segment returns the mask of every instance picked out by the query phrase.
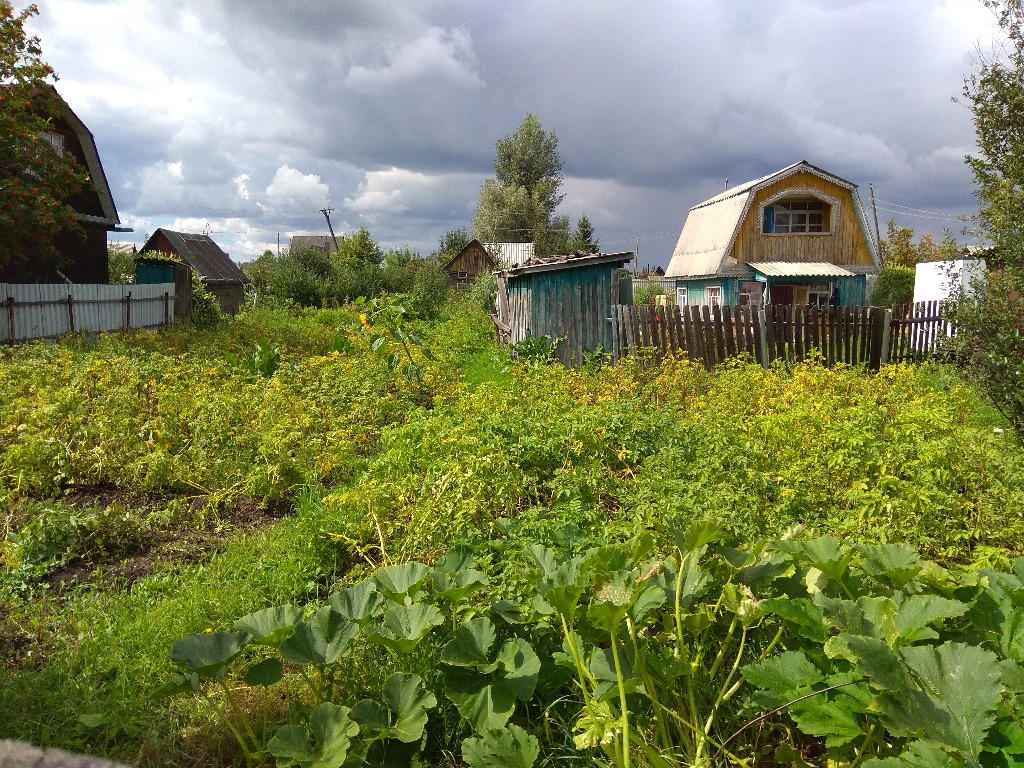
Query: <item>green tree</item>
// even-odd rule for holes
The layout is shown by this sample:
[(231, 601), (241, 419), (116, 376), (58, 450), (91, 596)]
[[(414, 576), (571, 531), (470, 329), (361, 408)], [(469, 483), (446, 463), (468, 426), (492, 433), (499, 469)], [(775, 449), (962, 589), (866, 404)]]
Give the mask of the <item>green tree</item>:
[(912, 267), (900, 266), (887, 266), (880, 272), (871, 297), (871, 305), (881, 307), (889, 307), (899, 304), (905, 304), (913, 301), (915, 278), (915, 271)]
[(463, 226), (449, 231), (441, 236), (438, 248), (434, 254), (440, 263), (444, 264), (449, 261), (461, 252), (464, 247), (470, 242), (471, 238), (467, 230)]
[(344, 265), (370, 265), (379, 267), (383, 260), (384, 254), (378, 243), (373, 239), (369, 230), (361, 226), (355, 233), (341, 239), (338, 250), (333, 256), (335, 266)]
[(39, 12), (35, 4), (16, 14), (9, 0), (0, 0), (0, 201), (0, 267), (19, 268), (31, 258), (59, 265), (54, 239), (60, 232), (71, 231), (81, 233), (74, 210), (66, 201), (88, 182), (87, 172), (77, 164), (71, 153), (60, 154), (46, 135), (60, 116), (59, 98), (50, 83), (57, 79), (52, 68), (42, 60), (39, 38), (26, 36), (25, 21)]
[(537, 115), (528, 114), (513, 135), (502, 138), (496, 143), (495, 178), (484, 181), (473, 226), (474, 236), (483, 242), (533, 242), (537, 255), (544, 255), (567, 249), (569, 236), (568, 218), (553, 215), (564, 196), (560, 192), (562, 181), (562, 163), (557, 152), (557, 138), (554, 132), (545, 132)]
[(972, 292), (957, 297), (952, 313), (958, 329), (952, 343), (960, 361), (973, 375), (990, 400), (1015, 427), (1019, 436), (1024, 435), (1024, 256), (1024, 6), (1024, 0), (982, 0), (996, 14), (1006, 40), (993, 54), (981, 56), (973, 73), (965, 80), (963, 95), (972, 112), (977, 136), (978, 153), (965, 158), (977, 183), (975, 193), (979, 204), (975, 233), (982, 242), (991, 243), (989, 275), (973, 283)]
[(598, 253), (600, 249), (599, 243), (595, 236), (594, 229), (588, 217), (583, 213), (578, 220), (576, 230), (573, 234), (569, 242), (568, 250), (571, 252)]
[(917, 263), (933, 261), (955, 259), (959, 254), (960, 246), (948, 229), (944, 229), (942, 241), (937, 243), (934, 234), (926, 233), (919, 238), (918, 242), (914, 244), (915, 230), (911, 227), (899, 227), (892, 218), (887, 223), (887, 235), (879, 244), (883, 264), (886, 268), (890, 267), (913, 268)]
[(135, 282), (135, 251), (132, 245), (117, 244), (108, 246), (108, 282), (113, 285), (120, 284), (129, 284)]

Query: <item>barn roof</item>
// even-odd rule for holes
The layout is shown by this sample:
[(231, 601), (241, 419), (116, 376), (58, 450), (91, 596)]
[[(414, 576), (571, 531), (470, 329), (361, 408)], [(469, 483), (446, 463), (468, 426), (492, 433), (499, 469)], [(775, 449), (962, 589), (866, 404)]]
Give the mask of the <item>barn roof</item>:
[(488, 252), (499, 264), (511, 266), (522, 264), (534, 258), (534, 243), (483, 243), (484, 247)]
[(496, 266), (494, 259), (487, 249), (485, 244), (480, 243), (477, 239), (473, 238), (463, 248), (441, 267), (446, 270), (457, 260), (464, 254), (471, 250), (474, 246), (483, 249), (485, 257), (491, 261), (492, 266)]
[(329, 254), (335, 252), (334, 241), (330, 235), (292, 235), (289, 248), (293, 249), (305, 247), (317, 249)]
[[(805, 161), (800, 161), (773, 173), (729, 189), (692, 207), (689, 212), (671, 259), (666, 275), (670, 277), (694, 277), (715, 275), (738, 266), (737, 262), (730, 256), (734, 242), (756, 192), (765, 187), (800, 172), (810, 173), (850, 191), (860, 220), (866, 231), (866, 220), (855, 184)], [(869, 245), (874, 256), (874, 242), (869, 236)]]
[(163, 233), (181, 259), (198, 272), (206, 284), (249, 283), (249, 279), (221, 248), (215, 243), (209, 235), (201, 234), (181, 233), (161, 228), (156, 230), (143, 247), (143, 251), (150, 250), (152, 241), (159, 233)]

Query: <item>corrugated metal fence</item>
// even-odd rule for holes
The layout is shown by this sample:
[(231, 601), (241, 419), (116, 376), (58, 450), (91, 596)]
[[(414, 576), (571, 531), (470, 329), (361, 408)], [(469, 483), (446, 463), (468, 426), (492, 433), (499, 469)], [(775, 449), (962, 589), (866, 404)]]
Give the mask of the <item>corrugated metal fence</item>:
[(70, 332), (86, 331), (96, 332), (135, 328), (167, 328), (175, 317), (175, 283), (116, 285), (57, 284), (0, 284), (0, 343), (58, 336)]
[(615, 305), (612, 311), (613, 361), (636, 349), (652, 350), (654, 357), (684, 353), (711, 369), (729, 357), (747, 354), (766, 367), (778, 359), (797, 361), (819, 354), (827, 363), (865, 364), (874, 370), (889, 362), (920, 359), (937, 351), (942, 338), (952, 333), (952, 327), (938, 301), (891, 308), (874, 307), (825, 307), (770, 305), (762, 309), (745, 306), (677, 306)]

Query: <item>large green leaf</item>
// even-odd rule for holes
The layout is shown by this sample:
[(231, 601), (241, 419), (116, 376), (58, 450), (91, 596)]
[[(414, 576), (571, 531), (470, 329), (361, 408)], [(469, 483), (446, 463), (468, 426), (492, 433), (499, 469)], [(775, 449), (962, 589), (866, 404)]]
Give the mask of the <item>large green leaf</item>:
[(903, 544), (882, 543), (884, 544), (865, 544), (857, 547), (864, 556), (861, 566), (864, 571), (882, 583), (900, 590), (920, 574), (923, 567), (919, 561), (918, 553), (909, 545)]
[(783, 597), (761, 600), (761, 606), (767, 612), (776, 615), (795, 626), (799, 635), (816, 643), (824, 643), (828, 638), (828, 628), (824, 621), (824, 614), (821, 606), (817, 605), (809, 598), (787, 598)]
[(959, 643), (948, 642), (938, 646), (913, 646), (902, 649), (900, 654), (922, 688), (885, 691), (879, 697), (884, 725), (895, 735), (911, 735), (923, 732), (926, 738), (959, 752), (969, 765), (975, 765), (986, 735), (995, 721), (995, 709), (1002, 692), (998, 662), (995, 654), (983, 648)]
[(462, 746), (462, 757), (471, 768), (531, 768), (539, 755), (539, 742), (537, 738), (527, 733), (516, 725), (512, 725), (506, 728), (492, 730), (479, 737), (472, 737), (465, 740)]
[(855, 554), (854, 550), (841, 546), (837, 540), (829, 535), (808, 541), (788, 540), (779, 541), (774, 543), (775, 548), (789, 553), (809, 565), (819, 570), (835, 581), (842, 581), (848, 570), (849, 564)]
[(349, 653), (352, 643), (359, 634), (359, 627), (329, 605), (323, 607), (312, 620), (297, 623), (293, 635), (281, 644), (281, 654), (286, 660), (299, 664), (313, 664), (319, 666), (331, 664)]
[(428, 710), (437, 706), (437, 699), (432, 693), (421, 688), (422, 679), (415, 674), (395, 673), (383, 685), (383, 704), (372, 700), (362, 700), (352, 709), (352, 716), (362, 727), (363, 732), (372, 738), (392, 738), (407, 744), (421, 740), (428, 717)]
[(383, 625), (378, 627), (367, 636), (367, 640), (384, 646), (399, 654), (406, 654), (412, 651), (433, 627), (444, 623), (444, 616), (434, 605), (415, 603), (410, 605), (394, 605), (385, 611)]
[(441, 662), (453, 666), (466, 667), (477, 666), (482, 668), (491, 664), (490, 650), (496, 638), (496, 631), (492, 622), (487, 617), (479, 617), (466, 622), (453, 633), (451, 638), (442, 651)]
[(249, 668), (244, 676), (244, 680), (247, 684), (267, 687), (276, 683), (282, 679), (283, 675), (283, 666), (279, 658), (274, 657), (265, 659)]
[(908, 596), (900, 605), (894, 621), (899, 633), (898, 645), (905, 645), (928, 639), (937, 639), (940, 635), (929, 624), (938, 620), (960, 616), (967, 612), (969, 607), (966, 603), (941, 597), (936, 595), (924, 594)]
[(432, 569), (416, 561), (388, 566), (380, 569), (374, 573), (373, 578), (379, 590), (390, 600), (401, 603), (406, 597), (415, 598)]
[(328, 602), (330, 606), (353, 622), (363, 627), (381, 614), (384, 597), (377, 589), (375, 583), (370, 580), (364, 580), (331, 596)]
[(460, 544), (452, 548), (441, 558), (436, 562), (434, 568), (435, 572), (453, 574), (465, 570), (473, 570), (476, 566), (476, 562), (472, 549), (464, 544)]
[[(482, 661), (457, 666), (445, 665), (444, 676), (446, 693), (462, 715), (478, 733), (503, 727), (513, 712), (516, 700), (526, 701), (532, 698), (540, 668), (540, 662), (527, 641), (518, 638), (507, 641), (501, 648), (492, 662), (487, 663), (489, 656)], [(464, 642), (461, 648), (449, 650), (450, 642), (445, 651), (449, 658), (466, 660), (469, 656)]]
[(827, 748), (836, 748), (848, 743), (864, 734), (859, 721), (860, 710), (850, 698), (840, 696), (830, 699), (822, 695), (802, 701), (790, 708), (790, 712), (799, 729), (806, 735), (824, 737)]
[(246, 632), (252, 636), (252, 642), (262, 645), (277, 647), (293, 632), (294, 626), (302, 617), (302, 610), (296, 606), (288, 604), (264, 609), (250, 614), (235, 621), (234, 628), (242, 632)]
[(883, 758), (873, 758), (866, 760), (863, 764), (863, 768), (957, 768), (961, 763), (937, 746), (924, 741), (919, 740), (914, 742), (900, 755)]
[(175, 641), (172, 651), (172, 662), (194, 671), (202, 677), (212, 677), (219, 676), (227, 665), (242, 651), (251, 636), (246, 632), (220, 632), (198, 634)]
[(352, 739), (359, 731), (359, 725), (349, 717), (349, 709), (325, 701), (312, 712), (309, 729), (296, 725), (287, 725), (280, 728), (267, 744), (268, 751), (276, 757), (278, 767), (298, 766), (302, 768), (341, 768), (349, 754)]
[(781, 694), (787, 695), (821, 682), (825, 677), (802, 651), (787, 651), (758, 663), (744, 666), (740, 671), (744, 678), (754, 686)]
[(453, 604), (460, 602), (474, 592), (485, 586), (490, 582), (483, 572), (471, 569), (465, 569), (453, 573), (435, 570), (431, 577), (431, 588), (434, 593), (446, 601)]

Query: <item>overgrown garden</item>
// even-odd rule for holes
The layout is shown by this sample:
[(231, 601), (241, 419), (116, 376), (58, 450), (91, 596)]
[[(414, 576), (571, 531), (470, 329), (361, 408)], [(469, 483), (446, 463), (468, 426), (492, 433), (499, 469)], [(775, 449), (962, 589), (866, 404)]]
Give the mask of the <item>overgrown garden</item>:
[[(251, 311), (213, 328), (29, 344), (0, 351), (0, 492), (4, 506), (0, 611), (3, 642), (0, 735), (113, 757), (137, 764), (357, 765), (367, 764), (590, 765), (776, 764), (830, 759), (867, 765), (1006, 764), (1018, 759), (1022, 648), (1019, 641), (1024, 455), (1008, 424), (946, 366), (890, 367), (877, 374), (810, 363), (767, 370), (743, 361), (711, 374), (685, 360), (564, 370), (494, 347), (486, 314), (455, 301), (430, 322), (415, 319), (398, 296), (332, 310), (285, 308)], [(760, 715), (798, 698), (802, 701), (759, 721)]]

